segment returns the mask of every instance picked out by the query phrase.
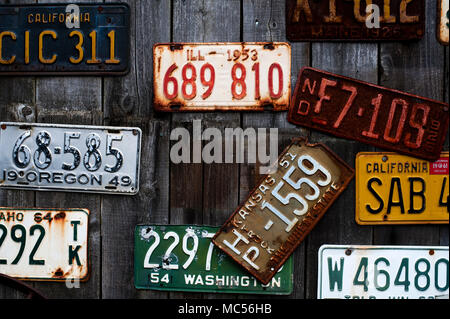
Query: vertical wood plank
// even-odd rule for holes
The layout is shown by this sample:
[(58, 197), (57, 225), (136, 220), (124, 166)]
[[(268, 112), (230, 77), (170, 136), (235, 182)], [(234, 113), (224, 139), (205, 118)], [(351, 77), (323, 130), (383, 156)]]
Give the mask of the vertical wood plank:
[[(40, 77), (36, 79), (36, 96), (37, 122), (59, 124), (76, 124), (97, 125), (101, 124), (101, 77), (75, 77), (71, 76), (57, 77)], [(63, 192), (36, 192), (36, 207), (70, 208), (86, 208), (90, 209), (89, 224), (89, 246), (88, 250), (90, 263), (90, 279), (85, 283), (80, 283), (80, 288), (68, 289), (64, 283), (48, 283), (44, 282), (34, 283), (35, 287), (51, 298), (100, 298), (100, 254), (101, 250), (100, 243), (100, 196), (88, 194)], [(60, 3), (61, 1), (55, 0), (49, 1), (44, 3)], [(94, 1), (81, 1), (85, 3)]]
[[(170, 224), (204, 224), (218, 226), (222, 224), (237, 205), (238, 193), (238, 164), (210, 164), (192, 163), (190, 164), (171, 164), (171, 191)], [(187, 1), (174, 0), (173, 17), (173, 42), (238, 42), (240, 37), (240, 0), (231, 0), (227, 1), (213, 0), (199, 1), (201, 0)], [(201, 140), (194, 141), (197, 137), (193, 135), (193, 120), (201, 120), (202, 130), (213, 128), (220, 130), (223, 137), (225, 127), (238, 127), (240, 123), (240, 113), (214, 113), (172, 114), (172, 129), (183, 127), (187, 128), (191, 137), (191, 144), (196, 143), (204, 144)], [(183, 294), (173, 293), (171, 298), (199, 297), (199, 294)], [(214, 298), (219, 295), (212, 295), (204, 294), (204, 298)], [(224, 299), (229, 296), (223, 294)]]
[[(250, 42), (266, 41), (277, 42), (286, 42), (285, 30), (286, 26), (285, 19), (285, 0), (243, 0), (243, 41)], [(270, 128), (278, 128), (278, 132), (279, 154), (289, 145), (292, 138), (300, 136), (307, 136), (309, 132), (287, 122), (287, 112), (259, 112), (255, 113), (242, 113), (242, 127), (244, 130), (248, 128), (253, 128), (257, 131), (258, 128), (266, 128), (267, 135)], [(310, 55), (310, 45), (307, 43), (291, 43), (291, 88), (293, 93), (298, 72), (301, 67), (309, 65)], [(243, 163), (240, 169), (240, 193), (239, 202), (244, 201), (261, 177), (259, 173), (259, 163), (255, 164)], [(290, 298), (304, 298), (304, 276), (305, 254), (305, 245), (302, 243), (294, 253), (294, 290)]]
[[(372, 238), (372, 227), (368, 226), (362, 227), (355, 223), (355, 181), (353, 180), (341, 196), (325, 214), (322, 219), (307, 238), (307, 272), (306, 298), (317, 298), (317, 256), (320, 246), (324, 244), (371, 244)], [(378, 45), (371, 43), (312, 43), (312, 66), (323, 70), (377, 84)], [(372, 150), (373, 148), (358, 142), (341, 139), (314, 131), (311, 135), (311, 142), (321, 142), (328, 146), (349, 165), (354, 168), (356, 155), (360, 151)]]
[(168, 224), (169, 184), (169, 131), (170, 117), (155, 115), (152, 106), (153, 84), (153, 45), (158, 42), (167, 42), (170, 38), (170, 15), (171, 9), (169, 1), (159, 0), (155, 1), (125, 1), (130, 5), (131, 17), (131, 70), (125, 77), (104, 77), (104, 95), (105, 125), (141, 127), (143, 133), (142, 137), (140, 183), (140, 192), (133, 196), (104, 196), (102, 208), (102, 298), (167, 298), (167, 294), (146, 290), (137, 290), (134, 286), (134, 229), (137, 224)]
[[(403, 43), (384, 43), (380, 45), (381, 65), (382, 71), (380, 81), (381, 85), (414, 94), (438, 100), (442, 100), (444, 96), (444, 79), (445, 67), (443, 62), (445, 54), (444, 47), (440, 45), (436, 39), (436, 3), (433, 1), (425, 1), (426, 9), (426, 31), (423, 39), (419, 42)], [(375, 227), (374, 238), (374, 244), (435, 245), (439, 244), (439, 234), (441, 229), (449, 226), (425, 225), (412, 225), (400, 226), (396, 227), (388, 226)]]
[[(449, 91), (450, 90), (449, 71), (450, 58), (449, 54), (450, 50), (449, 47), (445, 47), (444, 66), (445, 64), (444, 85), (444, 101), (449, 104)], [(449, 228), (447, 227), (440, 227), (440, 243), (438, 244), (445, 246), (449, 246)], [(444, 148), (445, 150), (449, 150), (449, 137), (450, 133), (448, 133), (447, 136)], [(449, 203), (446, 204), (449, 205)]]
[[(78, 289), (69, 289), (62, 283), (31, 283), (50, 298), (210, 298), (221, 297), (242, 298), (246, 296), (142, 291), (134, 289), (134, 227), (139, 223), (220, 225), (247, 196), (260, 177), (258, 170), (260, 164), (171, 164), (169, 154), (171, 145), (177, 142), (169, 139), (171, 129), (185, 126), (192, 135), (193, 120), (201, 120), (202, 128), (218, 128), (223, 134), (225, 127), (260, 128), (279, 128), (279, 151), (289, 144), (291, 138), (297, 136), (309, 136), (312, 142), (324, 142), (353, 168), (357, 152), (379, 150), (370, 146), (299, 128), (288, 123), (286, 112), (274, 113), (215, 113), (168, 114), (154, 113), (152, 104), (153, 86), (153, 44), (158, 42), (257, 41), (285, 41), (285, 0), (172, 0), (128, 1), (131, 11), (131, 72), (122, 77), (0, 77), (0, 121), (14, 121), (125, 126), (137, 126), (142, 128), (141, 187), (137, 196), (124, 196), (0, 190), (0, 206), (83, 207), (90, 208), (89, 252), (91, 261), (91, 278)], [(292, 62), (291, 85), (294, 90), (299, 68), (307, 65), (439, 100), (449, 101), (449, 49), (438, 44), (435, 34), (436, 13), (434, 1), (426, 1), (427, 31), (423, 40), (410, 43), (292, 43)], [(316, 298), (317, 272), (317, 251), (322, 244), (365, 244), (448, 245), (448, 225), (436, 226), (425, 225), (409, 226), (359, 226), (354, 222), (355, 186), (353, 181), (294, 254), (294, 291), (290, 298)], [(22, 294), (0, 286), (0, 298), (23, 298)], [(0, 3), (37, 3), (33, 0), (0, 0)], [(59, 0), (40, 0), (39, 2), (62, 2)], [(448, 150), (449, 138), (444, 147)]]
[[(36, 122), (35, 101), (35, 81), (34, 77), (22, 77), (0, 76), (0, 121), (23, 122)], [(13, 190), (6, 190), (0, 189), (0, 206), (7, 207), (33, 207), (35, 203), (35, 192), (31, 191)], [(0, 299), (10, 299), (23, 298), (23, 294), (11, 288), (0, 285)], [(33, 3), (33, 0), (21, 1), (11, 0), (13, 1), (0, 0), (0, 4), (26, 4)]]

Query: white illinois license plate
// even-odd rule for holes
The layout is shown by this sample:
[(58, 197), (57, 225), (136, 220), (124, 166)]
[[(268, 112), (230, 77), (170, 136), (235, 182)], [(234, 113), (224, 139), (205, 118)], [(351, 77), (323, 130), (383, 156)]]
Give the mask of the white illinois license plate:
[(178, 111), (198, 111), (225, 110), (262, 111), (267, 109), (277, 111), (283, 111), (288, 109), (290, 96), (291, 50), (289, 43), (244, 43), (184, 43), (158, 44), (154, 46), (154, 106), (156, 110), (169, 112)]
[(0, 187), (52, 191), (66, 191), (127, 194), (137, 194), (139, 187), (139, 173), (141, 134), (140, 128), (104, 127), (46, 124), (9, 123), (0, 123)]
[(319, 249), (318, 272), (318, 299), (435, 299), (449, 294), (449, 247), (395, 246), (350, 246), (324, 245)]
[(6, 208), (0, 207), (0, 273), (26, 280), (51, 281), (62, 281), (70, 279), (83, 281), (87, 280), (89, 272), (88, 261), (88, 221), (89, 211), (85, 209), (66, 209), (62, 210), (52, 209), (22, 208)]

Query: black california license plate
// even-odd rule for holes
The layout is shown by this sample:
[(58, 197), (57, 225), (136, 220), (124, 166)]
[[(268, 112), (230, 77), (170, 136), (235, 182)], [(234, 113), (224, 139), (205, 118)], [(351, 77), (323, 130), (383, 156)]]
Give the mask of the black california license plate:
[(128, 72), (130, 43), (129, 42), (130, 35), (129, 8), (127, 4), (62, 4), (40, 5), (0, 5), (0, 75), (30, 74), (34, 75), (57, 74), (75, 74), (79, 75), (98, 74), (123, 74)]

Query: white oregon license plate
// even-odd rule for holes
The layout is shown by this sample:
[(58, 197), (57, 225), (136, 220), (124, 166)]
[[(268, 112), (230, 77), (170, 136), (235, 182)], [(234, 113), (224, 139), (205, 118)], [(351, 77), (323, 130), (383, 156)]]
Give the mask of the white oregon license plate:
[(139, 187), (139, 173), (141, 134), (140, 128), (104, 127), (46, 124), (10, 123), (0, 123), (0, 187), (38, 190), (106, 193), (137, 194)]
[(449, 247), (393, 246), (346, 246), (324, 245), (319, 249), (318, 272), (318, 299), (431, 299), (440, 298), (449, 294)]
[(88, 221), (89, 211), (85, 209), (63, 209), (9, 208), (0, 208), (0, 273), (13, 277), (28, 280), (59, 281), (70, 279), (76, 279), (82, 281), (88, 278), (89, 269), (88, 264)]
[(279, 111), (287, 110), (289, 105), (291, 64), (290, 65), (291, 49), (289, 43), (278, 43), (187, 43), (157, 44), (154, 48), (154, 108), (159, 111), (183, 111), (228, 110), (263, 111), (268, 105), (270, 110)]

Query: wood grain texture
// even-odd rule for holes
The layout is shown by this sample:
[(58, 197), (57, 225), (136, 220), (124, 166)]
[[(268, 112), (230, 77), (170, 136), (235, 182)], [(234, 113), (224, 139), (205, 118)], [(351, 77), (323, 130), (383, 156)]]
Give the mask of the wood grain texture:
[(169, 1), (127, 1), (130, 7), (131, 35), (131, 66), (129, 74), (123, 77), (105, 77), (103, 81), (104, 85), (103, 106), (105, 113), (104, 125), (140, 127), (142, 131), (142, 143), (140, 181), (140, 192), (134, 196), (104, 196), (102, 203), (102, 298), (166, 298), (168, 294), (134, 289), (134, 230), (136, 225), (153, 223), (160, 224), (168, 224), (169, 186), (169, 167), (168, 163), (169, 141), (169, 126), (170, 118), (166, 116), (155, 116), (152, 106), (153, 44), (160, 42), (167, 42), (170, 38), (170, 5)]
[[(444, 78), (445, 70), (444, 66), (445, 52), (444, 47), (439, 44), (436, 40), (436, 10), (435, 3), (430, 1), (426, 1), (426, 29), (424, 37), (421, 41), (402, 44), (400, 43), (388, 43), (380, 45), (381, 75), (380, 80), (380, 84), (384, 86), (437, 100), (443, 100), (444, 96)], [(384, 226), (375, 228), (374, 237), (374, 244), (417, 245), (439, 245), (440, 241), (440, 229), (448, 228), (448, 225), (422, 225), (400, 226), (392, 227)]]
[[(264, 1), (254, 0), (250, 1), (243, 1), (243, 41), (250, 42), (265, 41), (286, 42), (285, 30), (286, 26), (285, 21), (285, 1), (262, 0)], [(265, 112), (261, 113), (242, 113), (242, 126), (244, 130), (250, 128), (265, 128), (268, 135), (270, 128), (278, 128), (278, 155), (289, 145), (292, 138), (302, 136), (308, 136), (310, 131), (294, 126), (286, 121), (287, 112)], [(258, 162), (256, 164), (246, 163), (241, 165), (240, 172), (240, 184), (239, 201), (243, 202), (262, 176), (259, 173), (259, 168), (262, 164)], [(291, 90), (294, 90), (298, 72), (301, 67), (309, 65), (310, 57), (310, 45), (307, 43), (291, 43)], [(294, 254), (294, 289), (291, 298), (303, 298), (305, 289), (304, 278), (305, 245), (301, 244)], [(269, 147), (267, 144), (266, 148), (268, 151)]]
[[(69, 289), (62, 283), (32, 282), (32, 286), (53, 298), (275, 298), (270, 296), (193, 293), (172, 293), (134, 289), (134, 229), (137, 224), (191, 224), (220, 226), (247, 196), (261, 177), (259, 170), (261, 163), (247, 163), (218, 164), (192, 163), (195, 154), (191, 154), (191, 163), (175, 164), (170, 161), (170, 149), (178, 140), (170, 140), (170, 133), (177, 128), (186, 128), (190, 133), (192, 144), (194, 120), (201, 120), (202, 130), (215, 127), (223, 134), (225, 128), (278, 128), (278, 149), (279, 153), (288, 145), (293, 137), (306, 136), (313, 142), (325, 143), (353, 168), (357, 152), (379, 150), (374, 147), (297, 127), (287, 122), (287, 113), (212, 112), (208, 113), (158, 113), (153, 111), (153, 45), (160, 42), (273, 41), (285, 41), (285, 0), (163, 0), (137, 1), (127, 0), (131, 11), (131, 67), (129, 75), (117, 77), (0, 77), (0, 121), (13, 121), (130, 126), (138, 126), (143, 130), (140, 183), (140, 192), (135, 196), (103, 195), (0, 190), (0, 206), (83, 207), (90, 209), (89, 253), (91, 260), (91, 278), (78, 289)], [(443, 101), (449, 102), (449, 49), (437, 43), (435, 31), (436, 15), (434, 1), (426, 1), (427, 27), (425, 37), (420, 41), (408, 43), (347, 43), (303, 42), (291, 43), (292, 53), (291, 87), (293, 92), (299, 70), (304, 66), (312, 66), (320, 69)], [(292, 295), (278, 298), (316, 298), (317, 280), (317, 253), (321, 244), (449, 245), (448, 225), (384, 226), (358, 226), (355, 221), (355, 182), (353, 181), (294, 254), (294, 290)], [(0, 298), (24, 298), (22, 294), (0, 285)], [(27, 0), (0, 0), (0, 4), (9, 3), (33, 3), (39, 1)], [(448, 137), (444, 148), (448, 151), (449, 141)], [(199, 140), (201, 146), (209, 142)], [(44, 2), (70, 2), (60, 0)]]
[[(362, 227), (356, 224), (355, 219), (355, 181), (353, 180), (341, 196), (325, 214), (323, 218), (306, 239), (307, 245), (306, 270), (307, 277), (306, 290), (306, 298), (317, 298), (317, 271), (318, 267), (317, 254), (320, 247), (325, 244), (371, 244), (373, 230), (371, 226)], [(377, 76), (378, 48), (377, 44), (367, 43), (312, 43), (312, 66), (329, 72), (346, 76), (373, 83), (377, 83)], [(355, 160), (357, 152), (373, 150), (370, 146), (358, 142), (341, 139), (314, 131), (311, 134), (311, 142), (320, 142), (328, 146), (351, 167), (355, 168)]]
[[(36, 121), (42, 123), (93, 125), (101, 125), (101, 77), (51, 77), (36, 77)], [(50, 298), (100, 298), (100, 280), (101, 276), (100, 261), (100, 205), (100, 195), (60, 192), (36, 192), (35, 207), (72, 208), (86, 208), (90, 210), (89, 223), (89, 237), (88, 250), (90, 266), (90, 279), (85, 283), (80, 283), (80, 288), (68, 289), (64, 283), (37, 283), (33, 286)], [(44, 3), (56, 3), (61, 2), (55, 0), (49, 1)]]
[[(23, 122), (36, 122), (35, 99), (35, 79), (32, 77), (12, 77), (0, 76), (0, 121)], [(0, 189), (0, 206), (7, 207), (33, 207), (35, 204), (35, 192), (31, 191), (6, 190)], [(16, 290), (0, 284), (0, 299), (19, 299), (24, 298), (23, 294)], [(32, 3), (32, 0), (24, 1), (12, 1), (0, 0), (0, 4)]]
[[(232, 164), (207, 164), (198, 163), (194, 164), (171, 164), (171, 195), (170, 224), (205, 224), (219, 227), (226, 219), (228, 215), (237, 205), (238, 183), (238, 165)], [(187, 1), (173, 0), (173, 33), (172, 41), (177, 42), (238, 42), (240, 37), (240, 0), (219, 1), (211, 0), (201, 1), (197, 0)], [(218, 129), (223, 133), (225, 127), (237, 127), (240, 123), (239, 113), (223, 113), (197, 114), (172, 114), (172, 129), (179, 127), (186, 127), (190, 133), (192, 144), (205, 145), (208, 141), (199, 141), (200, 136), (193, 133), (193, 120), (201, 121), (202, 132), (210, 127)], [(172, 298), (199, 297), (199, 294), (176, 294), (171, 294)], [(199, 150), (192, 147), (192, 160), (196, 157), (200, 157)], [(202, 294), (206, 298), (220, 297), (218, 295)], [(225, 298), (230, 297), (226, 295), (219, 295)]]
[[(443, 100), (447, 103), (449, 103), (450, 80), (449, 73), (450, 55), (450, 51), (449, 47), (445, 47), (445, 56), (444, 58), (445, 72), (443, 81), (444, 85), (444, 95)], [(440, 227), (440, 242), (439, 244), (443, 246), (449, 246), (449, 227)], [(445, 144), (444, 149), (449, 150), (449, 141), (450, 131), (447, 135), (447, 136)]]

